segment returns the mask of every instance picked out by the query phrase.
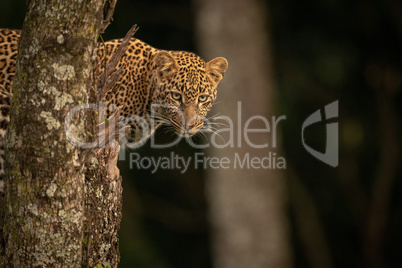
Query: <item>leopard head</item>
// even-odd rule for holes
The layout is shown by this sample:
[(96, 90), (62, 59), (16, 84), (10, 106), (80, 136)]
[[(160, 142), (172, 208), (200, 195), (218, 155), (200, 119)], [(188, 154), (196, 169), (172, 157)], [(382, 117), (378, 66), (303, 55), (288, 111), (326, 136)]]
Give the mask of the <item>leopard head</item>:
[(207, 63), (195, 54), (187, 52), (159, 51), (154, 58), (156, 77), (156, 86), (152, 101), (155, 106), (156, 116), (165, 123), (172, 126), (177, 135), (185, 137), (189, 137), (197, 133), (204, 125), (204, 120), (207, 114), (216, 98), (217, 92), (217, 87), (223, 76), (228, 66), (228, 61), (224, 58), (220, 57), (213, 59)]

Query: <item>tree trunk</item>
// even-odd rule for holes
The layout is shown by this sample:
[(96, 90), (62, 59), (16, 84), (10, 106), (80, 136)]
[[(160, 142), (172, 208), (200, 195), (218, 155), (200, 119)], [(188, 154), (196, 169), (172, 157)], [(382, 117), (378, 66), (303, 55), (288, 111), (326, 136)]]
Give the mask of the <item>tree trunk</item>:
[[(4, 227), (5, 249), (2, 264), (6, 267), (80, 267), (81, 264), (94, 266), (102, 261), (116, 267), (119, 258), (116, 239), (110, 239), (110, 235), (115, 235), (120, 224), (121, 191), (120, 178), (112, 175), (112, 180), (104, 181), (109, 186), (102, 191), (93, 192), (93, 178), (105, 178), (101, 175), (93, 175), (93, 171), (86, 169), (88, 158), (94, 168), (101, 162), (92, 155), (88, 157), (88, 152), (73, 145), (66, 139), (65, 118), (70, 109), (79, 104), (88, 102), (90, 98), (95, 55), (96, 41), (104, 25), (103, 16), (105, 0), (84, 0), (80, 1), (58, 0), (43, 1), (31, 0), (22, 31), (13, 90), (13, 98), (10, 114), (11, 120), (8, 128), (7, 141), (5, 197), (5, 218)], [(74, 136), (84, 141), (91, 141), (96, 122), (88, 109), (76, 114), (71, 123), (74, 130)], [(98, 204), (103, 210), (108, 202), (115, 204), (116, 211), (96, 211)], [(108, 235), (96, 240), (95, 232)], [(109, 196), (111, 192), (116, 193), (114, 197)], [(97, 223), (97, 228), (90, 227)]]
[[(208, 169), (209, 177), (207, 181), (207, 195), (210, 205), (210, 218), (213, 229), (214, 267), (225, 268), (247, 267), (260, 268), (271, 267), (275, 268), (290, 267), (292, 263), (289, 242), (288, 224), (285, 209), (285, 185), (284, 170), (274, 164), (274, 157), (278, 163), (282, 156), (279, 139), (274, 142), (277, 129), (272, 126), (276, 123), (270, 119), (274, 114), (275, 95), (273, 90), (272, 71), (270, 63), (269, 45), (264, 13), (265, 8), (260, 1), (226, 0), (196, 0), (198, 36), (201, 54), (208, 58), (219, 56), (227, 58), (229, 65), (225, 78), (218, 88), (218, 102), (223, 101), (215, 107), (215, 111), (232, 119), (234, 133), (230, 136), (228, 131), (219, 133), (227, 141), (233, 140), (234, 147), (210, 148), (209, 154), (220, 159), (230, 158), (231, 168)], [(246, 121), (256, 115), (263, 116), (271, 122), (270, 131), (249, 133), (250, 143), (260, 145), (268, 144), (268, 148), (259, 149), (248, 144), (243, 133)], [(236, 157), (242, 159), (248, 154), (250, 158), (262, 159), (271, 153), (271, 168), (254, 168), (248, 165), (240, 167)], [(261, 126), (261, 119), (249, 124), (249, 129), (262, 129), (267, 126)]]

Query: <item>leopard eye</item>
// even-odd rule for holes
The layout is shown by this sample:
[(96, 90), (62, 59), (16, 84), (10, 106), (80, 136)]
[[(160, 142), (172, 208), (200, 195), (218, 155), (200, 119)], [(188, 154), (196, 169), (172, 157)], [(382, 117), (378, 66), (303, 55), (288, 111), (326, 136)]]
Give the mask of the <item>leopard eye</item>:
[(200, 97), (199, 95), (198, 101), (201, 102), (205, 102), (207, 100), (207, 96), (205, 95), (201, 95)]
[(181, 98), (181, 94), (176, 92), (172, 92), (172, 94), (171, 94), (173, 99), (179, 101)]

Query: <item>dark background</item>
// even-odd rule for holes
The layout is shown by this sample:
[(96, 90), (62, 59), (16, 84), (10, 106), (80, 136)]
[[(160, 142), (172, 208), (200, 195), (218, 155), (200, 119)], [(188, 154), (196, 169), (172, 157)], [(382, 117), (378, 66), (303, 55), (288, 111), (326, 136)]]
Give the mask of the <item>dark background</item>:
[[(283, 142), (289, 173), (289, 200), (288, 213), (292, 229), (292, 242), (295, 267), (310, 267), (305, 246), (305, 239), (300, 232), (300, 222), (295, 211), (299, 204), (305, 204), (304, 197), (310, 200), (322, 229), (331, 256), (333, 267), (365, 267), (368, 258), (365, 248), (367, 236), (366, 227), (372, 206), (378, 198), (384, 201), (382, 216), (385, 223), (381, 249), (387, 267), (402, 267), (402, 190), (400, 160), (401, 109), (402, 7), (400, 1), (387, 0), (381, 1), (367, 0), (353, 1), (307, 0), (303, 1), (272, 0), (267, 2), (266, 22), (271, 41), (276, 89), (278, 93), (277, 115), (287, 114), (286, 124), (282, 124)], [(152, 174), (143, 170), (130, 169), (128, 161), (120, 161), (124, 190), (123, 219), (120, 232), (121, 267), (212, 267), (206, 199), (205, 201), (203, 170), (189, 170), (185, 175), (173, 169)], [(123, 37), (134, 23), (140, 27), (136, 37), (158, 48), (197, 52), (194, 25), (195, 11), (191, 1), (140, 1), (118, 0), (113, 22), (102, 37), (106, 40)], [(339, 120), (340, 162), (338, 168), (332, 168), (318, 161), (304, 151), (300, 142), (300, 126), (310, 113), (339, 98), (340, 110)], [(25, 0), (1, 0), (0, 28), (21, 28), (26, 9)], [(151, 150), (148, 143), (137, 151), (143, 156), (169, 155), (171, 150), (183, 156), (193, 154), (193, 149), (183, 143), (168, 150)], [(306, 134), (308, 144), (315, 148), (324, 150), (325, 130), (324, 124), (312, 127)], [(297, 196), (293, 190), (295, 177), (307, 195)], [(166, 141), (172, 138), (160, 131), (157, 139)]]

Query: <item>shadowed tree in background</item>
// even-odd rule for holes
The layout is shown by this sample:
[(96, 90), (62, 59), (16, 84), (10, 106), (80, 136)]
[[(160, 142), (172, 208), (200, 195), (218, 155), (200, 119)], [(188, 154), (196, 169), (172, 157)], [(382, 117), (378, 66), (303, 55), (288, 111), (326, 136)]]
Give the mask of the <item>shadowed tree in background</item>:
[[(238, 142), (237, 131), (240, 127), (242, 134), (245, 122), (254, 115), (264, 116), (270, 120), (275, 113), (274, 105), (276, 98), (273, 86), (268, 32), (265, 26), (265, 6), (259, 1), (200, 0), (194, 2), (197, 16), (198, 42), (201, 54), (208, 59), (220, 54), (228, 59), (229, 67), (224, 80), (218, 90), (218, 101), (223, 101), (218, 105), (220, 114), (228, 116), (232, 119), (236, 133), (234, 134), (235, 148), (210, 148), (209, 154), (220, 158), (227, 157), (234, 163), (236, 154), (242, 158), (249, 153), (250, 157), (267, 158), (269, 151), (281, 157), (279, 136), (274, 142), (277, 130), (272, 124), (270, 133), (256, 132), (248, 135), (253, 144), (262, 145), (268, 143), (269, 147), (261, 149), (256, 149), (246, 143), (245, 137), (241, 137), (241, 146)], [(212, 225), (213, 255), (215, 267), (224, 268), (248, 267), (263, 268), (272, 267), (279, 268), (292, 266), (292, 259), (289, 245), (288, 222), (285, 207), (285, 179), (283, 171), (272, 165), (272, 169), (249, 169), (245, 168), (210, 169), (207, 181), (207, 196), (210, 207), (210, 220)], [(249, 124), (250, 129), (261, 129), (266, 128), (260, 119)], [(220, 132), (226, 143), (230, 138), (227, 132)], [(238, 111), (241, 115), (241, 123), (236, 120)], [(242, 102), (240, 112), (237, 102)]]

